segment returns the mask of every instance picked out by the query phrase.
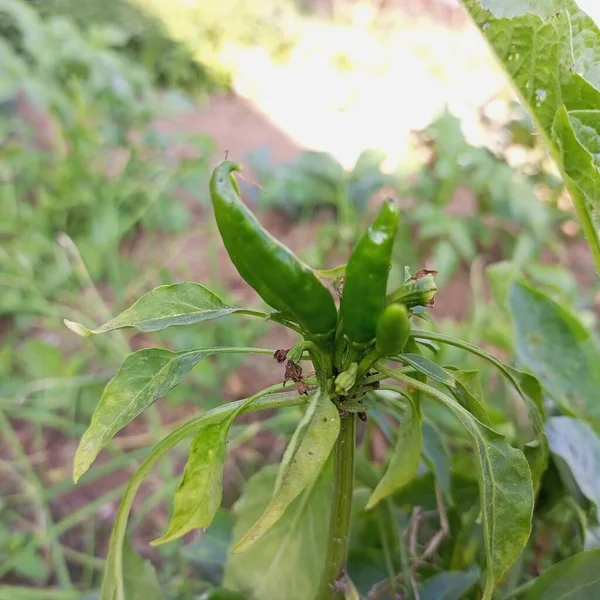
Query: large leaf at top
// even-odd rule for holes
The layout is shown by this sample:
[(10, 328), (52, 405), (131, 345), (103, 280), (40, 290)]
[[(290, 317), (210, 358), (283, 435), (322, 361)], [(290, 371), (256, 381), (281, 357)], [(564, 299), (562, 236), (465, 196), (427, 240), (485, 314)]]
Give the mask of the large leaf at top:
[(420, 404), (409, 398), (408, 406), (405, 411), (401, 422), (397, 430), (396, 442), (386, 471), (368, 500), (366, 510), (373, 508), (379, 501), (395, 492), (411, 480), (416, 473), (420, 462), (422, 443), (422, 417)]
[(200, 349), (177, 352), (156, 348), (144, 349), (133, 353), (127, 357), (116, 375), (107, 385), (92, 417), (90, 425), (80, 441), (74, 460), (74, 476), (75, 482), (85, 473), (100, 451), (115, 434), (145, 410), (158, 398), (164, 395), (183, 380), (197, 363), (208, 355), (241, 352), (264, 352), (260, 349), (223, 347)]
[[(316, 484), (306, 490), (288, 507), (280, 520), (246, 552), (230, 555), (225, 571), (224, 586), (240, 591), (254, 600), (280, 600), (284, 597), (288, 600), (306, 600), (316, 595), (325, 559), (331, 501), (331, 485), (332, 475), (330, 466), (326, 466)], [(234, 529), (234, 543), (240, 539), (264, 512), (272, 497), (277, 475), (277, 466), (268, 466), (249, 479), (242, 496), (233, 509), (238, 519)]]
[(293, 435), (282, 459), (272, 499), (260, 517), (233, 546), (233, 552), (241, 552), (247, 550), (281, 518), (290, 504), (304, 491), (311, 488), (315, 483), (329, 456), (338, 437), (340, 428), (340, 417), (337, 409), (326, 392), (319, 390), (315, 395), (308, 409)]
[(597, 600), (600, 596), (600, 549), (579, 553), (554, 565), (544, 572), (526, 592), (524, 600)]
[(599, 250), (597, 239), (590, 222), (590, 212), (598, 215), (600, 207), (600, 175), (598, 157), (600, 138), (600, 31), (594, 22), (571, 0), (461, 0), (483, 33), (517, 89), (523, 101), (530, 110), (548, 144), (553, 157), (562, 171), (597, 259)]
[(76, 333), (83, 336), (99, 334), (126, 327), (133, 327), (145, 332), (157, 331), (175, 325), (188, 325), (228, 315), (237, 312), (244, 311), (244, 309), (230, 306), (226, 304), (217, 296), (202, 285), (192, 282), (160, 286), (147, 293), (140, 298), (130, 307), (98, 328), (94, 329), (89, 329), (79, 323), (65, 320), (65, 324)]
[(509, 308), (514, 322), (516, 351), (519, 359), (543, 384), (544, 388), (562, 409), (572, 414), (586, 416), (600, 423), (600, 404), (598, 400), (598, 391), (600, 387), (600, 353), (589, 331), (578, 321), (576, 317), (556, 302), (541, 292), (533, 289), (523, 281), (518, 281), (512, 284), (509, 296)]
[(487, 567), (483, 600), (490, 600), (495, 586), (505, 572), (521, 553), (529, 538), (534, 504), (534, 494), (530, 470), (526, 458), (521, 451), (509, 445), (502, 436), (480, 422), (453, 398), (434, 388), (405, 375), (379, 365), (380, 371), (436, 399), (453, 412), (470, 436), (478, 469), (482, 521), (483, 525)]
[(597, 519), (600, 520), (600, 438), (588, 424), (580, 420), (569, 417), (555, 417), (548, 420), (546, 430), (551, 452), (565, 461), (571, 475), (580, 491), (596, 508)]

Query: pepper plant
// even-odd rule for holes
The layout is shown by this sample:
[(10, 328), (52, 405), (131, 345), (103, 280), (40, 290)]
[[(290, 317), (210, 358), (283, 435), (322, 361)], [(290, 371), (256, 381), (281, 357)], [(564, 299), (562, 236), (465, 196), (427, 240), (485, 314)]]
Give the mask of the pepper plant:
[[(173, 352), (153, 347), (130, 354), (103, 394), (75, 457), (75, 479), (84, 473), (113, 435), (179, 382), (206, 356), (228, 353), (271, 355), (286, 365), (281, 384), (196, 416), (164, 438), (146, 457), (127, 488), (114, 525), (101, 594), (102, 600), (125, 600), (162, 597), (154, 570), (133, 551), (125, 532), (135, 494), (151, 469), (173, 446), (193, 435), (189, 459), (175, 497), (171, 525), (154, 544), (163, 544), (211, 523), (221, 502), (227, 435), (235, 418), (244, 413), (299, 406), (303, 414), (276, 470), (269, 466), (252, 477), (235, 508), (237, 518), (224, 581), (231, 597), (265, 600), (358, 599), (359, 571), (347, 554), (351, 534), (364, 539), (369, 533), (353, 515), (360, 511), (368, 527), (378, 527), (389, 577), (369, 591), (369, 598), (479, 599), (504, 598), (580, 600), (599, 597), (598, 456), (597, 360), (600, 353), (592, 336), (574, 314), (519, 279), (506, 282), (508, 307), (516, 325), (515, 345), (518, 357), (541, 381), (504, 363), (482, 349), (421, 324), (435, 295), (434, 273), (420, 270), (397, 289), (387, 290), (390, 255), (398, 218), (397, 208), (389, 200), (355, 246), (345, 266), (329, 271), (313, 271), (267, 233), (242, 202), (233, 174), (239, 166), (227, 160), (216, 168), (210, 184), (215, 214), (225, 247), (239, 272), (272, 310), (265, 312), (228, 305), (200, 284), (190, 282), (156, 288), (115, 318), (96, 329), (68, 323), (80, 335), (100, 334), (128, 326), (147, 332), (233, 315), (267, 319), (298, 334), (298, 343), (290, 349), (219, 347)], [(600, 46), (599, 28), (571, 1), (463, 0), (466, 7), (511, 78), (561, 172), (596, 261), (600, 268), (600, 245), (594, 218), (597, 211), (600, 170), (597, 162)], [(492, 364), (516, 394), (521, 409), (515, 419), (503, 422), (487, 407), (474, 382), (473, 372), (439, 366), (427, 353), (442, 346), (458, 348)], [(419, 515), (411, 495), (423, 477), (422, 461), (431, 466), (425, 476), (433, 476), (439, 527), (415, 561), (407, 556), (417, 544)], [(441, 407), (452, 416), (458, 445), (462, 428), (472, 449), (449, 469), (428, 418)], [(383, 469), (370, 459), (369, 436), (378, 429), (394, 440)], [(548, 553), (564, 561), (549, 567), (536, 541), (546, 536), (549, 522), (568, 550)], [(457, 471), (477, 473), (477, 500), (457, 475)], [(415, 506), (410, 522), (399, 522), (398, 506)], [(584, 533), (584, 544), (568, 543)], [(441, 508), (455, 498), (452, 512)], [(576, 514), (580, 531), (568, 520)], [(394, 541), (398, 529), (409, 533)]]
[[(436, 292), (433, 272), (422, 270), (388, 293), (387, 286), (391, 255), (400, 212), (392, 200), (385, 201), (376, 219), (357, 242), (345, 266), (329, 271), (314, 271), (266, 231), (242, 201), (234, 175), (241, 167), (228, 159), (215, 168), (210, 186), (215, 216), (223, 242), (236, 269), (272, 310), (267, 313), (228, 305), (202, 285), (191, 282), (161, 286), (144, 295), (128, 309), (95, 330), (69, 321), (66, 325), (85, 337), (131, 326), (145, 332), (234, 315), (268, 319), (297, 333), (299, 340), (292, 348), (216, 347), (173, 352), (158, 348), (142, 349), (130, 355), (107, 386), (75, 454), (74, 479), (85, 473), (101, 450), (118, 431), (186, 377), (193, 367), (206, 356), (230, 353), (270, 355), (285, 366), (282, 383), (196, 416), (169, 434), (152, 450), (130, 481), (115, 521), (101, 594), (102, 600), (130, 600), (143, 588), (152, 598), (161, 596), (149, 565), (142, 562), (126, 540), (127, 521), (135, 494), (148, 472), (169, 450), (187, 437), (193, 436), (188, 461), (174, 499), (173, 514), (168, 530), (152, 543), (165, 544), (193, 530), (209, 527), (221, 503), (228, 433), (236, 418), (245, 413), (303, 405), (304, 413), (284, 453), (266, 506), (237, 523), (230, 564), (250, 565), (254, 576), (240, 577), (230, 569), (225, 583), (250, 598), (292, 598), (307, 599), (359, 598), (346, 566), (356, 462), (357, 476), (372, 489), (364, 510), (373, 511), (391, 528), (395, 518), (389, 499), (417, 474), (423, 448), (423, 416), (432, 401), (451, 411), (469, 438), (478, 479), (485, 568), (479, 585), (483, 599), (491, 599), (496, 584), (525, 547), (530, 533), (535, 494), (548, 457), (538, 380), (501, 362), (482, 349), (438, 333), (414, 327), (416, 319), (425, 318)], [(484, 405), (461, 371), (439, 367), (421, 352), (433, 344), (455, 345), (492, 363), (515, 390), (528, 411), (532, 435), (515, 448), (495, 429)], [(277, 568), (278, 560), (294, 560), (271, 537), (292, 510), (308, 511), (317, 494), (327, 497), (330, 510), (311, 561), (311, 577), (268, 587), (262, 574)], [(357, 425), (384, 406), (402, 416), (384, 473), (357, 452)], [(397, 593), (419, 593), (415, 572), (405, 563), (405, 574)], [(333, 278), (331, 289), (323, 282)]]

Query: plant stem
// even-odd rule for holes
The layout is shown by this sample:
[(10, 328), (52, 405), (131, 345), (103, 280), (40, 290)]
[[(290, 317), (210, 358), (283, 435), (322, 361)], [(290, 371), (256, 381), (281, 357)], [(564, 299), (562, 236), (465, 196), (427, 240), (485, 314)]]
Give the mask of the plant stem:
[(356, 381), (361, 381), (365, 375), (374, 363), (378, 360), (382, 358), (382, 354), (375, 348), (373, 348), (364, 356), (359, 364), (356, 376)]
[(356, 414), (349, 414), (341, 420), (340, 433), (334, 449), (334, 472), (331, 517), (325, 565), (317, 600), (338, 600), (343, 598), (352, 588), (345, 571), (349, 537), (350, 514), (354, 482), (354, 466), (356, 419)]

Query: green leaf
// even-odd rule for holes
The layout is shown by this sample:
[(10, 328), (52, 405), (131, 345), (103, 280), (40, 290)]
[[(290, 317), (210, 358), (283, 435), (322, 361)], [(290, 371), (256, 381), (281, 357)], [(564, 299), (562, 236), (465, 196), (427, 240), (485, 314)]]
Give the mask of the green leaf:
[(130, 480), (115, 519), (110, 541), (110, 545), (105, 568), (100, 600), (129, 600), (124, 593), (124, 546), (128, 518), (136, 493), (147, 475), (160, 459), (178, 443), (204, 426), (213, 423), (218, 423), (227, 418), (243, 404), (245, 408), (240, 412), (244, 412), (302, 404), (307, 401), (307, 397), (298, 395), (295, 391), (291, 392), (275, 393), (279, 386), (272, 386), (246, 399), (220, 406), (197, 417), (192, 419), (172, 432), (159, 442), (145, 459)]
[(273, 353), (270, 349), (234, 348), (209, 348), (178, 352), (155, 348), (139, 350), (128, 356), (116, 375), (107, 385), (92, 417), (90, 425), (80, 441), (74, 460), (74, 476), (75, 482), (86, 472), (101, 450), (114, 435), (145, 410), (158, 398), (164, 395), (183, 380), (197, 363), (208, 355), (228, 353)]
[(544, 572), (526, 592), (524, 600), (597, 600), (600, 596), (600, 573), (598, 567), (600, 563), (600, 549), (579, 553), (554, 565)]
[(209, 527), (221, 503), (222, 497), (223, 469), (226, 456), (227, 435), (232, 421), (231, 417), (221, 423), (207, 425), (200, 429), (192, 443), (188, 460), (185, 469), (183, 479), (175, 494), (173, 515), (167, 532), (160, 538), (152, 542), (154, 546), (171, 541), (196, 528)]
[(174, 352), (157, 348), (138, 350), (128, 356), (114, 378), (108, 383), (92, 417), (90, 425), (80, 441), (74, 460), (74, 476), (75, 482), (85, 473), (100, 451), (115, 434), (150, 406), (157, 398), (165, 395), (169, 390), (182, 381), (199, 361), (206, 357), (207, 353), (201, 350)]
[[(230, 555), (225, 571), (224, 586), (239, 591), (254, 600), (280, 600), (285, 589), (285, 600), (305, 600), (315, 597), (325, 559), (329, 522), (332, 475), (330, 465), (323, 469), (315, 485), (308, 487), (288, 507), (279, 521), (270, 529), (269, 534), (257, 540), (247, 552)], [(234, 529), (234, 543), (238, 542), (264, 512), (271, 500), (276, 478), (276, 465), (266, 467), (250, 478), (242, 496), (233, 509), (238, 519)]]
[(419, 591), (420, 600), (460, 600), (467, 592), (473, 588), (479, 579), (480, 575), (480, 571), (477, 566), (473, 566), (464, 571), (445, 571), (437, 574), (425, 581)]
[(119, 598), (121, 593), (126, 600), (162, 600), (163, 598), (157, 576), (153, 566), (149, 561), (143, 559), (135, 550), (126, 537), (123, 546), (123, 568), (122, 591), (118, 591), (119, 583), (116, 579), (109, 579), (103, 587), (102, 591), (101, 600), (115, 600)]
[(600, 370), (596, 367), (600, 362), (600, 354), (593, 338), (583, 325), (570, 312), (541, 292), (534, 289), (521, 280), (512, 285), (509, 298), (509, 307), (514, 323), (516, 351), (520, 361), (544, 383), (544, 388), (562, 409), (570, 414), (587, 416), (600, 423), (600, 405), (597, 400), (600, 387)]
[(577, 486), (581, 492), (596, 508), (596, 519), (600, 521), (600, 438), (588, 424), (580, 420), (568, 417), (555, 417), (548, 420), (546, 429), (551, 452), (565, 461)]
[(507, 371), (519, 387), (519, 391), (528, 411), (529, 419), (534, 431), (535, 439), (525, 445), (524, 453), (529, 463), (536, 493), (539, 488), (542, 476), (547, 467), (549, 450), (547, 437), (545, 431), (542, 387), (538, 379), (530, 374), (506, 365)]
[(419, 354), (408, 353), (399, 355), (399, 360), (411, 366), (431, 379), (448, 386), (452, 388), (456, 388), (456, 382), (452, 374), (449, 373), (432, 361)]
[(83, 336), (89, 336), (127, 327), (133, 327), (145, 332), (157, 331), (174, 325), (188, 325), (238, 312), (243, 312), (244, 309), (229, 306), (208, 289), (198, 283), (190, 282), (185, 282), (178, 284), (159, 286), (144, 295), (129, 308), (97, 329), (89, 329), (80, 324), (65, 319), (65, 324), (76, 333)]
[(366, 510), (371, 509), (384, 498), (392, 494), (402, 487), (412, 479), (417, 471), (420, 462), (422, 442), (422, 417), (420, 405), (411, 399), (409, 399), (407, 408), (398, 429), (396, 442), (386, 471), (368, 500)]
[(563, 174), (598, 266), (600, 259), (600, 244), (590, 215), (593, 211), (597, 216), (600, 208), (600, 175), (597, 150), (600, 138), (597, 112), (600, 102), (600, 31), (592, 19), (581, 10), (573, 0), (534, 0), (527, 2), (516, 0), (463, 0), (463, 4), (481, 30), (515, 86), (522, 100), (531, 112), (556, 162)]
[(160, 538), (151, 543), (157, 545), (174, 540), (194, 529), (208, 527), (213, 520), (221, 504), (223, 480), (223, 471), (227, 450), (227, 439), (230, 427), (235, 419), (248, 403), (254, 402), (254, 398), (250, 397), (246, 403), (242, 403), (225, 419), (218, 423), (204, 425), (197, 433), (192, 443), (182, 481), (175, 494), (173, 515), (167, 532)]
[(439, 431), (431, 424), (426, 421), (422, 424), (423, 445), (422, 452), (425, 460), (434, 474), (437, 482), (441, 488), (449, 504), (453, 507), (454, 503), (451, 490), (451, 467), (449, 454), (442, 437)]
[(450, 370), (452, 375), (456, 381), (456, 389), (450, 390), (458, 401), (481, 422), (490, 427), (491, 423), (485, 407), (485, 403), (478, 370), (458, 370), (451, 367), (445, 367)]
[(542, 475), (546, 468), (548, 456), (548, 444), (544, 429), (544, 423), (545, 415), (542, 403), (541, 387), (538, 381), (533, 375), (518, 370), (503, 363), (491, 354), (479, 347), (454, 337), (442, 334), (420, 330), (413, 330), (412, 335), (420, 342), (419, 338), (426, 340), (431, 340), (456, 347), (478, 356), (495, 366), (517, 392), (525, 404), (536, 439), (526, 447), (525, 454), (530, 465), (534, 489), (538, 489)]
[(234, 544), (233, 553), (246, 550), (280, 519), (289, 505), (306, 489), (310, 489), (315, 483), (332, 450), (340, 430), (340, 417), (337, 409), (326, 392), (319, 390), (313, 398), (303, 418), (300, 422), (283, 456), (276, 482), (273, 497), (264, 512), (244, 536)]
[(478, 479), (487, 563), (483, 600), (490, 600), (496, 583), (525, 547), (531, 531), (531, 522), (534, 504), (534, 494), (529, 466), (522, 452), (508, 444), (503, 437), (481, 423), (455, 400), (439, 390), (379, 364), (378, 368), (381, 372), (422, 392), (439, 401), (454, 413), (471, 438), (478, 467)]
[(569, 179), (586, 200), (591, 210), (598, 216), (598, 201), (597, 197), (599, 185), (598, 168), (598, 145), (600, 141), (599, 116), (599, 110), (579, 110), (568, 112), (563, 105), (557, 112), (554, 122), (554, 129), (562, 156), (564, 170)]

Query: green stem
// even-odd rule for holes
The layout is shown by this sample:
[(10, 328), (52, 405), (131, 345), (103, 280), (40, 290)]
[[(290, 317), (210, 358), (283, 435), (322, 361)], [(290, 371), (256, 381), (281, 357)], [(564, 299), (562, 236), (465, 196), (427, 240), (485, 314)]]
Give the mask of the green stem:
[(330, 526), (324, 572), (322, 578), (318, 596), (318, 600), (339, 600), (343, 598), (353, 589), (345, 571), (349, 538), (350, 515), (354, 482), (354, 469), (356, 418), (356, 414), (350, 414), (341, 420), (340, 433), (334, 449), (334, 474)]
[(383, 357), (380, 351), (373, 347), (363, 358), (359, 364), (357, 372), (356, 381), (361, 381), (364, 376), (373, 365), (373, 364), (379, 360)]

